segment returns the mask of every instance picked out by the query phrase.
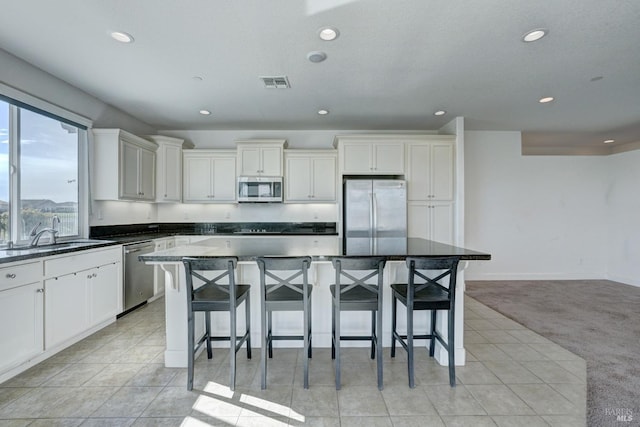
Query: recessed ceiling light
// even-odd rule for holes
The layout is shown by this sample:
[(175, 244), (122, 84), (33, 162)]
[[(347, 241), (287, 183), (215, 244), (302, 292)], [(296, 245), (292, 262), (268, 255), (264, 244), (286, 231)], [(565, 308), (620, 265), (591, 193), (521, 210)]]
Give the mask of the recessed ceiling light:
[(337, 29), (330, 27), (322, 27), (318, 32), (319, 37), (323, 40), (326, 41), (332, 41), (336, 39), (339, 35), (339, 31)]
[(200, 111), (199, 109), (199, 113), (202, 115), (206, 115), (205, 116), (211, 115), (211, 111), (205, 109), (201, 109)]
[(307, 58), (310, 62), (317, 63), (324, 61), (327, 57), (326, 53), (319, 51), (312, 51), (307, 54)]
[(122, 43), (132, 43), (134, 40), (133, 36), (125, 32), (118, 31), (110, 32), (110, 36), (115, 40)]
[(446, 114), (446, 111), (444, 110), (439, 110), (433, 113), (435, 114), (433, 115), (437, 116), (441, 116)]
[(536, 29), (529, 31), (522, 36), (522, 41), (527, 43), (532, 42), (538, 41), (539, 40), (548, 34), (548, 30), (547, 29), (539, 28), (541, 29)]
[(328, 115), (329, 113), (329, 111), (325, 109), (321, 109), (316, 112), (320, 115)]
[(554, 100), (554, 97), (544, 97), (540, 99), (539, 98), (539, 103), (548, 103)]
[(609, 140), (605, 140), (604, 143), (607, 144), (615, 142), (615, 140), (613, 139), (607, 139)]

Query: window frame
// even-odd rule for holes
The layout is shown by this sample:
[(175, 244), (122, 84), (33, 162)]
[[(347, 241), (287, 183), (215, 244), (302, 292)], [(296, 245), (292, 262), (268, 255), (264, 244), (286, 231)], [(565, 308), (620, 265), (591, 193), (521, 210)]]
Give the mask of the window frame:
[(92, 121), (86, 118), (0, 83), (0, 101), (9, 103), (9, 194), (8, 207), (10, 215), (10, 240), (17, 244), (27, 243), (25, 240), (19, 240), (20, 220), (19, 203), (16, 203), (16, 197), (20, 198), (20, 172), (18, 167), (20, 155), (20, 108), (25, 109), (78, 128), (78, 157), (77, 161), (78, 173), (78, 234), (58, 238), (62, 241), (89, 237), (89, 209), (90, 205), (89, 180), (89, 137), (92, 126)]

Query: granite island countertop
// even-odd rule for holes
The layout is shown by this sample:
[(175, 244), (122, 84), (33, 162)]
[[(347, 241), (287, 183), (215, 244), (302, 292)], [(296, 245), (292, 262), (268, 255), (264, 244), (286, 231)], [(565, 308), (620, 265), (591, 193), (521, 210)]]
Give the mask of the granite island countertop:
[[(181, 262), (183, 257), (237, 256), (240, 262), (254, 261), (258, 256), (296, 256), (311, 255), (314, 261), (327, 261), (333, 258), (350, 255), (342, 255), (339, 238), (319, 238), (315, 236), (278, 237), (270, 236), (259, 236), (234, 239), (214, 238), (201, 241), (197, 243), (154, 252), (139, 256), (140, 261), (155, 263), (170, 263)], [(372, 253), (367, 255), (377, 255), (384, 256), (391, 261), (401, 261), (410, 256), (438, 257), (447, 256), (460, 256), (462, 260), (468, 261), (475, 260), (491, 260), (491, 254), (449, 245), (425, 239), (408, 238), (406, 250), (399, 253)]]

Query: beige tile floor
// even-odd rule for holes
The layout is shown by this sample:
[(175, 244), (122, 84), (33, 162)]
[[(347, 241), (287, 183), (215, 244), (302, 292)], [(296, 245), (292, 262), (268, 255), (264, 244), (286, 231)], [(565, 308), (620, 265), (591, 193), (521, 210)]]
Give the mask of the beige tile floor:
[(310, 368), (310, 390), (302, 389), (301, 351), (296, 349), (276, 349), (269, 365), (268, 390), (260, 391), (259, 350), (250, 361), (240, 352), (236, 392), (228, 389), (228, 351), (217, 351), (211, 361), (202, 356), (197, 360), (194, 391), (186, 391), (186, 370), (163, 367), (164, 328), (163, 301), (157, 301), (122, 318), (115, 323), (16, 377), (0, 385), (0, 426), (282, 426), (286, 425), (341, 426), (584, 426), (586, 409), (586, 365), (584, 360), (474, 300), (466, 297), (465, 340), (468, 358), (466, 366), (457, 368), (458, 387), (449, 387), (447, 369), (429, 359), (426, 350), (417, 352), (416, 389), (408, 389), (404, 351), (392, 360), (386, 349), (384, 363), (385, 387), (382, 392), (376, 388), (375, 365), (368, 357), (367, 348), (343, 350), (343, 388), (336, 392), (329, 349), (315, 349)]

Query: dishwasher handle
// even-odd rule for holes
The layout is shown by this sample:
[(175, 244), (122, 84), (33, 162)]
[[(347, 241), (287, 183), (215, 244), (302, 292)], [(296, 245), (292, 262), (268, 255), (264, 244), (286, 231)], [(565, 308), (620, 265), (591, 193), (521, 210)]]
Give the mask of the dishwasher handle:
[(146, 246), (133, 248), (131, 249), (125, 249), (125, 254), (130, 254), (140, 252), (147, 249), (155, 249), (155, 246), (153, 245), (148, 245)]

